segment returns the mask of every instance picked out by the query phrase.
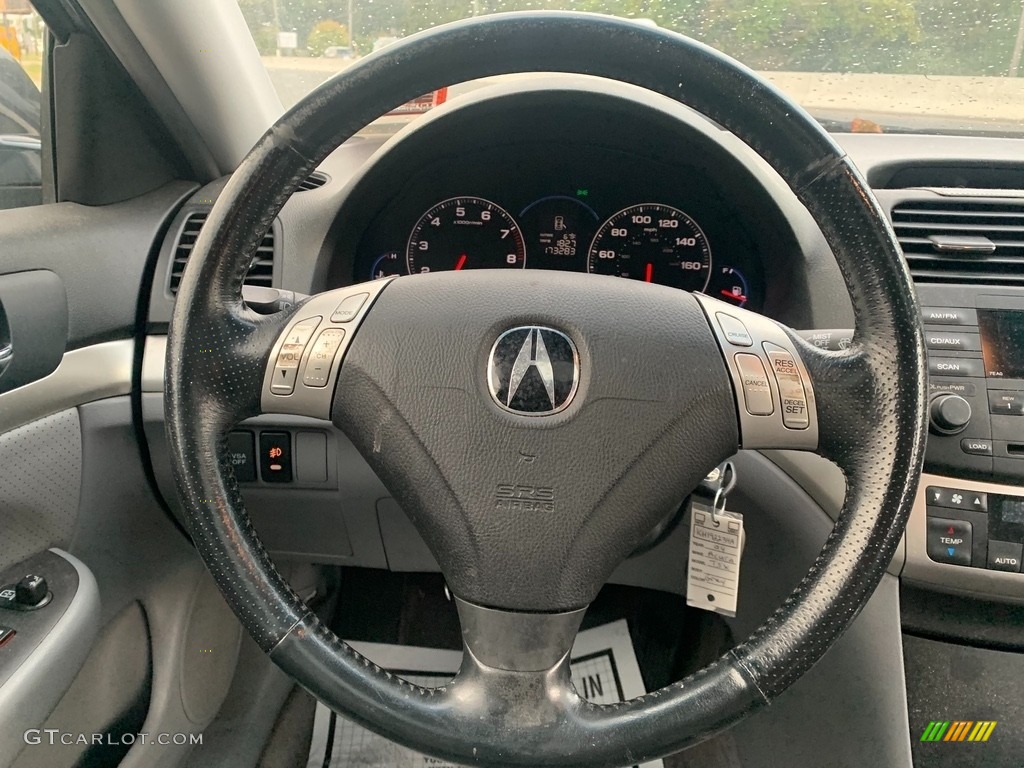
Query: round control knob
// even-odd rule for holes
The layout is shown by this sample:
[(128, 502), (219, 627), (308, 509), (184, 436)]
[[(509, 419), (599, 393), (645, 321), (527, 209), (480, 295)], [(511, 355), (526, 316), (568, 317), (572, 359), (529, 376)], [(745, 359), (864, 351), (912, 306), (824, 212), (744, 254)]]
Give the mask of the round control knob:
[(930, 406), (930, 419), (933, 430), (940, 434), (952, 435), (961, 432), (967, 427), (972, 415), (972, 410), (969, 402), (959, 395), (951, 394), (942, 394), (932, 399)]

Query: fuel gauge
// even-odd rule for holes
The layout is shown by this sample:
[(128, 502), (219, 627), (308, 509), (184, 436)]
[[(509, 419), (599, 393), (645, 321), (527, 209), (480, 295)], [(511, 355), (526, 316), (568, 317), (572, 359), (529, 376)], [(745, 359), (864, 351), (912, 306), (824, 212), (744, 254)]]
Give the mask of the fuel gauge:
[(745, 306), (749, 299), (749, 285), (744, 275), (737, 269), (726, 265), (713, 270), (711, 278), (705, 292), (713, 297), (741, 307)]

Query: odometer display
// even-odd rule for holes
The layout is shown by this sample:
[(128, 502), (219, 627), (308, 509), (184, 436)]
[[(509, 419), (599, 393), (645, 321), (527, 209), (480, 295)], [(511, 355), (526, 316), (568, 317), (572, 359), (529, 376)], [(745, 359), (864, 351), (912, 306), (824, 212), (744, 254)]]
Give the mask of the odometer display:
[(703, 291), (707, 285), (711, 269), (711, 252), (705, 234), (691, 217), (679, 209), (664, 204), (648, 203), (629, 207), (612, 215), (597, 232), (590, 247), (588, 258), (588, 271), (592, 273), (613, 275), (656, 283), (690, 291)]
[(449, 270), (492, 268), (524, 268), (526, 256), (523, 235), (517, 223), (504, 209), (489, 201), (475, 197), (458, 197), (442, 201), (431, 208), (421, 216), (411, 232), (407, 246), (406, 258), (409, 274)]

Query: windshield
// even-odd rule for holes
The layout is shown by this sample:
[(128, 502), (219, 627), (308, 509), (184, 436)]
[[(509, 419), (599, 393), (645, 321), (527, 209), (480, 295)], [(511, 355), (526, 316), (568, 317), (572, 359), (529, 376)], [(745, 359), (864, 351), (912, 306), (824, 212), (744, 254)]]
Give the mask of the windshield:
[[(465, 17), (514, 10), (574, 10), (613, 14), (687, 34), (732, 56), (760, 72), (805, 107), (831, 131), (1010, 134), (1024, 134), (1024, 79), (1021, 59), (1024, 46), (1024, 0), (680, 0), (442, 0), (436, 3), (413, 0), (238, 0), (271, 79), (285, 107), (289, 107), (320, 82), (370, 52), (420, 30)], [(457, 87), (450, 94), (438, 93), (383, 124), (401, 124), (422, 109), (460, 91)]]

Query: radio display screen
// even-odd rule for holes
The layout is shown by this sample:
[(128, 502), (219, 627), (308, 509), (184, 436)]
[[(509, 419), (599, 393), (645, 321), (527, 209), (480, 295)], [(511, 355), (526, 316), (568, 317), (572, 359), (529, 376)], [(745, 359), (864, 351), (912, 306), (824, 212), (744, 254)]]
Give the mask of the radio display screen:
[(978, 319), (986, 376), (990, 378), (1024, 379), (1024, 312), (1020, 311), (996, 309), (978, 309)]

